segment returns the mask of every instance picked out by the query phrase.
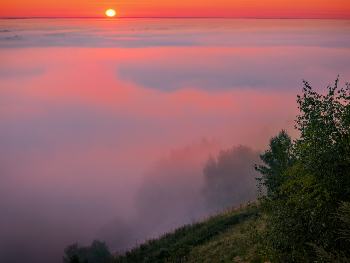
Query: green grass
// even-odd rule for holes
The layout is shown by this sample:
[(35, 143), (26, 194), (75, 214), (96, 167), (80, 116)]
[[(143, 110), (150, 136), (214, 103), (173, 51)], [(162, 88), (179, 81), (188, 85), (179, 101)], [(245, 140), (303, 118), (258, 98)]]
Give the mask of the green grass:
[(200, 246), (195, 247), (190, 253), (186, 262), (194, 263), (195, 262), (211, 263), (222, 262), (264, 262), (257, 252), (259, 245), (259, 239), (260, 235), (264, 230), (265, 223), (262, 218), (254, 216), (236, 225), (229, 228), (208, 242)]
[(172, 232), (166, 233), (159, 238), (150, 240), (126, 253), (122, 256), (117, 257), (113, 262), (118, 263), (136, 262), (145, 263), (149, 262), (156, 263), (173, 262), (171, 263), (182, 262), (242, 262), (239, 258), (254, 260), (254, 258), (250, 255), (254, 255), (255, 245), (255, 232), (263, 229), (263, 221), (259, 219), (257, 206), (249, 205), (239, 209), (230, 209), (224, 212), (214, 216), (210, 216), (201, 222), (196, 223), (183, 226)]

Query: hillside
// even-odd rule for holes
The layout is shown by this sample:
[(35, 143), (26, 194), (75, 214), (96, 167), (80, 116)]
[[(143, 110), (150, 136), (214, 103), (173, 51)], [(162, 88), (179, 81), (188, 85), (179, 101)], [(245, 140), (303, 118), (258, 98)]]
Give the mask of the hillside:
[[(301, 114), (297, 116), (296, 127), (301, 133), (299, 139), (293, 140), (283, 128), (278, 135), (270, 139), (269, 149), (259, 156), (263, 164), (253, 166), (263, 176), (256, 178), (258, 182), (257, 194), (259, 206), (252, 204), (242, 207), (233, 207), (217, 215), (206, 217), (203, 221), (183, 226), (175, 230), (141, 244), (111, 260), (116, 263), (129, 262), (249, 262), (326, 262), (337, 263), (350, 262), (350, 115), (350, 84), (346, 83), (346, 88), (338, 88), (338, 78), (334, 87), (328, 87), (328, 94), (324, 95), (314, 92), (308, 83), (304, 80), (303, 96), (298, 95), (297, 100)], [(213, 170), (221, 166), (213, 160)], [(212, 196), (219, 196), (223, 191), (215, 191)], [(232, 172), (223, 172), (228, 175), (232, 176)]]
[(259, 213), (256, 206), (250, 204), (245, 207), (233, 208), (227, 210), (214, 216), (207, 216), (203, 221), (183, 226), (171, 232), (165, 233), (157, 239), (148, 240), (147, 242), (136, 247), (122, 255), (119, 255), (113, 262), (117, 263), (136, 262), (153, 262), (151, 263), (164, 262), (243, 262), (240, 258), (249, 258), (255, 248), (254, 243), (258, 240), (254, 240), (254, 233), (261, 230), (263, 226), (262, 220), (259, 220)]

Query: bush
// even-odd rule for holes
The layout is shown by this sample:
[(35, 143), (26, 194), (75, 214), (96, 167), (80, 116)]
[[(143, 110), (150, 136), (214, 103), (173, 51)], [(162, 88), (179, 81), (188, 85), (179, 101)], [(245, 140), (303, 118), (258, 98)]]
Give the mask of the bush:
[(339, 228), (346, 228), (345, 223), (339, 219), (332, 216), (337, 210), (341, 202), (350, 202), (350, 85), (346, 84), (346, 89), (338, 89), (338, 78), (333, 88), (329, 86), (327, 95), (321, 95), (313, 91), (308, 83), (304, 81), (303, 95), (298, 97), (299, 108), (301, 112), (296, 121), (296, 127), (301, 133), (300, 138), (292, 143), (289, 136), (283, 131), (278, 136), (271, 139), (270, 148), (261, 158), (266, 165), (256, 167), (263, 175), (260, 179), (261, 184), (267, 186), (267, 195), (260, 197), (262, 209), (268, 214), (264, 246), (262, 252), (267, 255), (266, 259), (278, 262), (312, 262), (317, 260), (317, 255), (311, 243), (318, 247), (322, 247), (330, 251), (342, 251), (345, 256), (350, 254), (349, 247), (340, 241)]

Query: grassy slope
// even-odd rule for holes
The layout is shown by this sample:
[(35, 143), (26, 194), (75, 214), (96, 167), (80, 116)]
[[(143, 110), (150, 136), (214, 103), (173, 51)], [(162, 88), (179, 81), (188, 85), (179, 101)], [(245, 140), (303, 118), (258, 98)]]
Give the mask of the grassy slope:
[(257, 220), (258, 216), (258, 209), (252, 205), (245, 208), (236, 210), (229, 210), (223, 213), (208, 218), (201, 222), (184, 226), (164, 235), (157, 239), (150, 240), (122, 256), (117, 257), (114, 262), (116, 263), (127, 262), (150, 262), (154, 263), (161, 262), (240, 262), (240, 258), (256, 261), (252, 257), (255, 248), (254, 241), (254, 233), (260, 230), (263, 226), (262, 220)]
[(237, 225), (231, 227), (203, 245), (195, 247), (190, 253), (186, 261), (191, 263), (198, 262), (208, 263), (225, 262), (264, 262), (257, 252), (260, 237), (265, 225), (263, 220), (256, 216), (247, 219)]

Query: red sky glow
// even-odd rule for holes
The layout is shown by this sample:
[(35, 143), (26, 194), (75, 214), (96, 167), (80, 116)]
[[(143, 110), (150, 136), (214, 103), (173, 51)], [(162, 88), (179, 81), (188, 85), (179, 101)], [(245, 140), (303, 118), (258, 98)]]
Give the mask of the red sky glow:
[(229, 17), (252, 18), (350, 18), (350, 2), (346, 0), (337, 0), (333, 1), (325, 0), (318, 1), (312, 0), (289, 0), (285, 1), (271, 0), (258, 1), (256, 0), (237, 0), (233, 1), (225, 0), (207, 0), (203, 1), (193, 0), (162, 1), (156, 0), (146, 0), (118, 1), (107, 3), (101, 3), (95, 0), (55, 0), (51, 1), (41, 0), (3, 0), (0, 4), (0, 17), (105, 17), (105, 11), (111, 8), (116, 10), (116, 17)]

